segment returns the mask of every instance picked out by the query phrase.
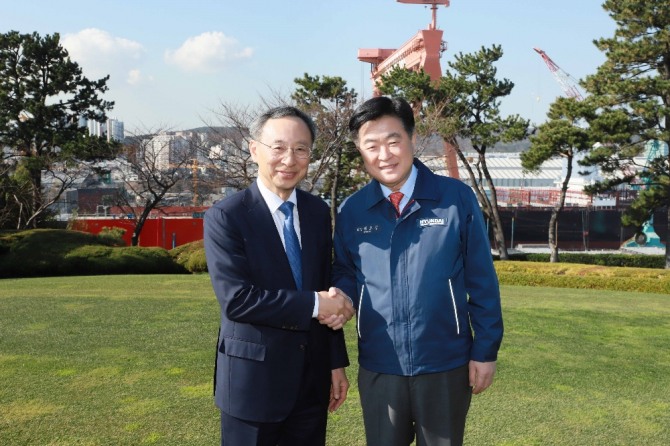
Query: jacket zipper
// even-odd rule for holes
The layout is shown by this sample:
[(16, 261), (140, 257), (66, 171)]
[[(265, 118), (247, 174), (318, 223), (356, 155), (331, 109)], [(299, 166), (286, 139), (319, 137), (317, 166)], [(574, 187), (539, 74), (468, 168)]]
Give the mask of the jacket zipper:
[(460, 327), (457, 308), (452, 283), (452, 279), (449, 279), (449, 286), (452, 302), (455, 319), (456, 321), (457, 335), (460, 335)]
[(359, 340), (361, 337), (361, 319), (363, 303), (362, 301), (363, 299), (365, 285), (363, 284), (361, 288), (361, 292), (360, 292), (358, 309), (357, 320), (357, 328)]

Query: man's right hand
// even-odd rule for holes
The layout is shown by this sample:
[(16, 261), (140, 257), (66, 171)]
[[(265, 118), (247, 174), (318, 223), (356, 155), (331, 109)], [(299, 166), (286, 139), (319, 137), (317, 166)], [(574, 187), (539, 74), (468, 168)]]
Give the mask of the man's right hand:
[(348, 321), (352, 318), (355, 313), (353, 306), (349, 297), (338, 288), (332, 287), (327, 291), (322, 291), (318, 292), (319, 298), (319, 304), (318, 319), (320, 323), (326, 325), (332, 329), (337, 330), (341, 328)]

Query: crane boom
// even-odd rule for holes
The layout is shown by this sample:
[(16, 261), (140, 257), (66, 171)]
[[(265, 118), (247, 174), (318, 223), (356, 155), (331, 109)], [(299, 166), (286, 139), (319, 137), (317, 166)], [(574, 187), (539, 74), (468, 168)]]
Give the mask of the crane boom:
[(577, 81), (571, 76), (557, 65), (546, 53), (546, 52), (538, 48), (533, 48), (542, 58), (560, 85), (564, 93), (568, 97), (572, 97), (578, 100), (583, 100), (583, 97), (577, 88)]

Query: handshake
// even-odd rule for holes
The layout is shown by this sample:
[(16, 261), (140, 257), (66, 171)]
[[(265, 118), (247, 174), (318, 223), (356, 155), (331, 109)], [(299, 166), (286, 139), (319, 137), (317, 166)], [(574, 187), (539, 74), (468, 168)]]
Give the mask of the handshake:
[(327, 291), (322, 291), (318, 292), (319, 307), (318, 310), (318, 319), (321, 324), (326, 325), (332, 329), (337, 330), (342, 328), (344, 324), (352, 318), (355, 312), (351, 299), (339, 288), (332, 287)]

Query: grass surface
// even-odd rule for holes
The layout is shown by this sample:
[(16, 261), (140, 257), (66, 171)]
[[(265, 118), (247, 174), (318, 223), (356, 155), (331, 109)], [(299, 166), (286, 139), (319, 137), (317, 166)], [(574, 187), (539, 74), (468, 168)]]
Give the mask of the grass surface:
[[(211, 379), (219, 311), (206, 275), (134, 275), (0, 280), (0, 445), (218, 445), (218, 414), (211, 399)], [(498, 375), (492, 389), (474, 398), (466, 431), (466, 445), (670, 445), (670, 296), (660, 294), (504, 286), (503, 299), (506, 333), (498, 364)], [(347, 371), (352, 384), (348, 402), (329, 420), (328, 445), (365, 445), (355, 379), (357, 371), (354, 329), (347, 329), (347, 338), (352, 365)]]

